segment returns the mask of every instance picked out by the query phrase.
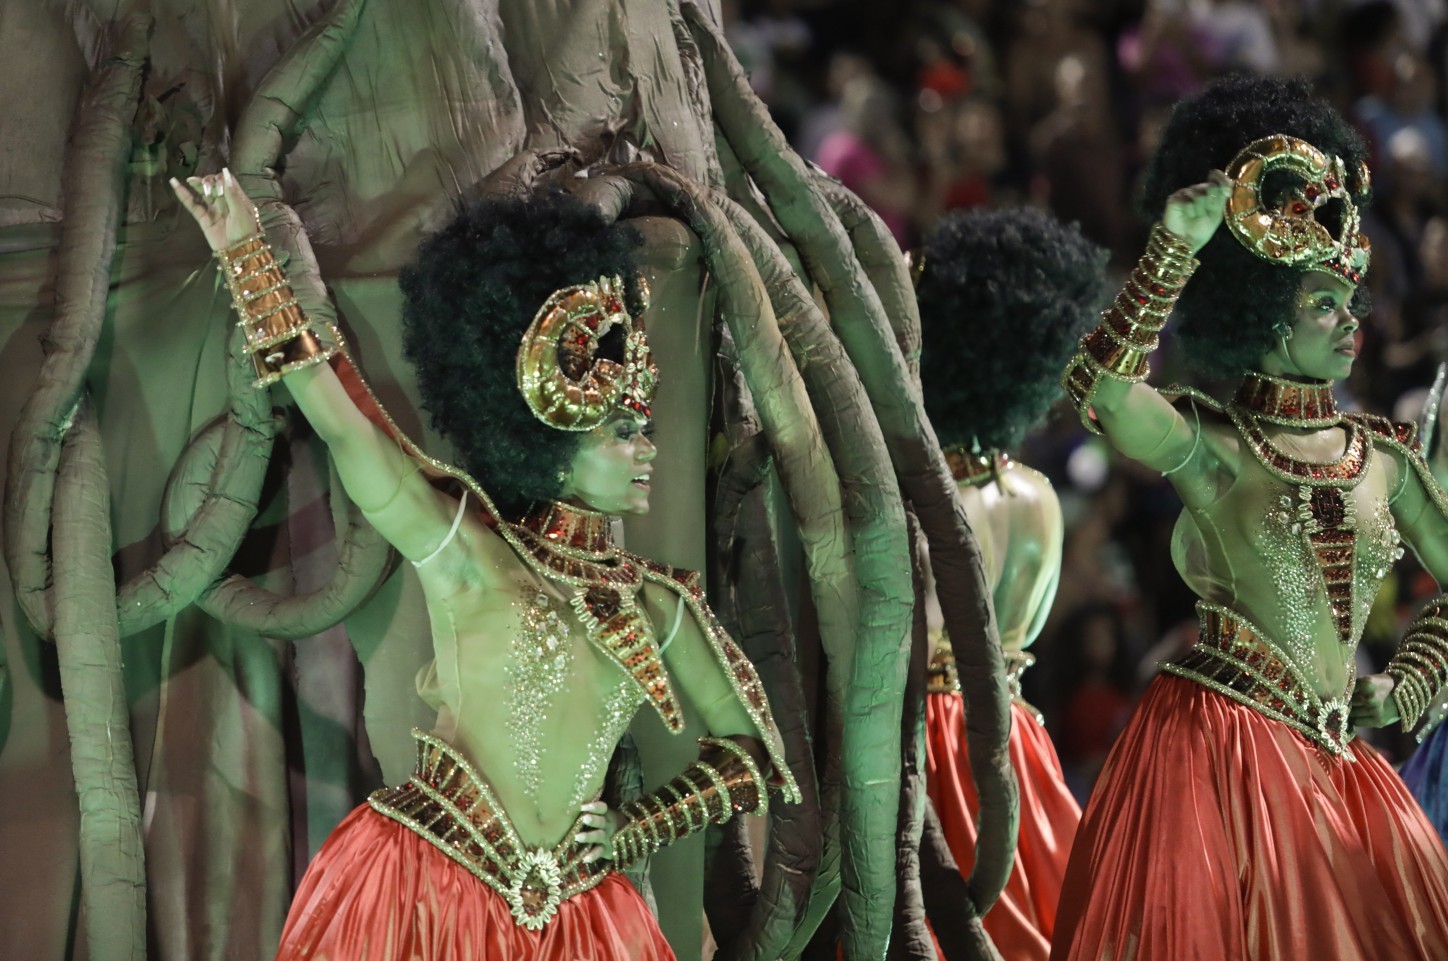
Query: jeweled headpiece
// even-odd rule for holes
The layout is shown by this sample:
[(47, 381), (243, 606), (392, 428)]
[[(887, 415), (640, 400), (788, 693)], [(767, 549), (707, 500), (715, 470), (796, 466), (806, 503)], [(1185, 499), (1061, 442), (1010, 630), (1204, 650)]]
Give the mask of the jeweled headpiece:
[[(554, 291), (542, 306), (521, 339), (516, 361), (516, 381), (526, 403), (538, 419), (557, 430), (586, 431), (598, 426), (617, 409), (627, 409), (648, 417), (657, 379), (657, 370), (641, 323), (635, 321), (625, 307), (623, 281), (617, 276)], [(623, 331), (623, 362), (597, 357), (600, 341), (617, 327)]]
[[(1328, 273), (1354, 286), (1360, 283), (1368, 268), (1370, 245), (1360, 228), (1360, 213), (1352, 196), (1365, 194), (1369, 186), (1369, 172), (1363, 163), (1352, 174), (1351, 191), (1343, 161), (1297, 138), (1276, 134), (1250, 143), (1237, 154), (1225, 171), (1234, 184), (1226, 206), (1225, 220), (1233, 235), (1250, 251), (1266, 260)], [(1268, 173), (1286, 169), (1306, 181), (1270, 207), (1260, 197)], [(1318, 211), (1331, 201), (1340, 201), (1343, 213), (1337, 235), (1318, 219)]]

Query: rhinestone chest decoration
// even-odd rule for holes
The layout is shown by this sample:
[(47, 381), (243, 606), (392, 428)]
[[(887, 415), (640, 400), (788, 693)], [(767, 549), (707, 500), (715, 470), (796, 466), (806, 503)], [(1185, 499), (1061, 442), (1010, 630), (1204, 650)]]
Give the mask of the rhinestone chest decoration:
[(569, 603), (592, 645), (624, 670), (646, 696), (670, 732), (682, 731), (684, 724), (683, 713), (664, 666), (651, 621), (639, 605), (638, 596), (645, 579), (639, 560), (614, 548), (609, 532), (608, 516), (553, 503), (518, 524), (503, 524), (499, 530), (519, 555), (537, 574), (572, 589)]
[(509, 685), (508, 731), (513, 743), (516, 767), (525, 792), (536, 804), (540, 799), (546, 724), (554, 699), (562, 692), (572, 672), (573, 660), (569, 621), (558, 611), (547, 594), (540, 591), (528, 591), (518, 604), (522, 607), (522, 628), (514, 639), (506, 669)]
[(1353, 491), (1364, 476), (1371, 459), (1372, 446), (1368, 431), (1346, 417), (1339, 422), (1348, 437), (1343, 455), (1334, 462), (1321, 463), (1298, 460), (1275, 446), (1264, 432), (1260, 419), (1251, 411), (1235, 405), (1227, 410), (1258, 461), (1272, 476), (1294, 488), (1295, 497), (1284, 497), (1281, 506), (1291, 513), (1291, 531), (1299, 535), (1316, 563), (1340, 642), (1346, 645), (1355, 641), (1354, 622), (1358, 606), (1356, 567), (1358, 520)]
[(676, 734), (684, 729), (682, 708), (672, 688), (651, 621), (639, 604), (639, 594), (645, 581), (667, 588), (682, 600), (736, 696), (762, 734), (786, 801), (799, 801), (799, 790), (780, 747), (762, 682), (754, 668), (708, 607), (699, 573), (666, 565), (620, 550), (611, 542), (608, 517), (554, 502), (516, 524), (499, 524), (499, 532), (530, 569), (553, 583), (571, 588), (570, 605), (592, 645), (618, 665), (631, 681), (631, 690), (607, 701), (605, 724), (615, 724), (623, 712), (634, 713), (629, 698), (647, 698), (669, 731)]
[(614, 687), (604, 702), (600, 721), (596, 726), (593, 742), (575, 780), (569, 806), (576, 807), (590, 799), (597, 790), (599, 779), (614, 750), (645, 698), (633, 682), (625, 680)]

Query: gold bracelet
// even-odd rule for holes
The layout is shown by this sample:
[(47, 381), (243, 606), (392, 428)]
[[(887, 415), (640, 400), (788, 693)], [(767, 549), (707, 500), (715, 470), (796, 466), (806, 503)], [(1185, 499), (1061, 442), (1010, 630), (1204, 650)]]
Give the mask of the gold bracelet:
[(700, 758), (657, 791), (620, 805), (619, 809), (628, 822), (613, 835), (612, 856), (616, 866), (626, 865), (671, 843), (703, 830), (710, 824), (723, 825), (737, 813), (763, 813), (767, 807), (767, 796), (758, 766), (746, 750), (731, 739), (699, 738), (701, 749)]
[[(216, 252), (220, 270), (239, 316), (238, 325), (243, 331), (246, 351), (252, 360), (256, 374), (253, 387), (265, 387), (291, 372), (323, 362), (335, 355), (341, 342), (335, 327), (329, 324), (315, 325), (311, 323), (295, 297), (287, 277), (260, 232)], [(319, 332), (328, 334), (330, 345), (318, 336)]]
[(1399, 711), (1403, 731), (1408, 732), (1413, 729), (1434, 700), (1448, 683), (1448, 595), (1441, 595), (1429, 602), (1408, 626), (1397, 650), (1387, 666), (1386, 673), (1396, 681), (1392, 694)]
[(1150, 374), (1149, 354), (1159, 347), (1159, 335), (1175, 303), (1198, 264), (1189, 246), (1159, 223), (1153, 227), (1146, 250), (1120, 292), (1103, 314), (1101, 324), (1082, 338), (1078, 350), (1064, 370), (1061, 382), (1088, 431), (1101, 433), (1090, 413), (1091, 402), (1103, 378), (1126, 383), (1143, 382)]

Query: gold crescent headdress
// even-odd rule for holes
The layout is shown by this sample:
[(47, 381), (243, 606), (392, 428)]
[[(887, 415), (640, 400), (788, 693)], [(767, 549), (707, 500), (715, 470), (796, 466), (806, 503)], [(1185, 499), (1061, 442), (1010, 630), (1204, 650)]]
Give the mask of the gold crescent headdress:
[[(1367, 167), (1359, 163), (1350, 192), (1343, 161), (1298, 138), (1276, 134), (1254, 141), (1239, 152), (1225, 172), (1234, 183), (1226, 206), (1225, 221), (1235, 237), (1252, 252), (1266, 260), (1326, 272), (1356, 287), (1367, 271), (1370, 255), (1369, 239), (1361, 232), (1359, 212), (1352, 195), (1366, 193), (1370, 182)], [(1266, 174), (1277, 169), (1291, 170), (1306, 181), (1274, 206), (1266, 206), (1260, 197)], [(1343, 202), (1342, 225), (1336, 237), (1316, 217), (1318, 209), (1333, 199)]]
[[(603, 423), (616, 409), (625, 408), (647, 417), (657, 381), (657, 370), (641, 324), (635, 321), (624, 306), (622, 279), (616, 276), (556, 290), (541, 307), (522, 338), (516, 358), (516, 384), (537, 419), (558, 430), (587, 431)], [(624, 332), (623, 362), (597, 357), (600, 340), (617, 326)]]

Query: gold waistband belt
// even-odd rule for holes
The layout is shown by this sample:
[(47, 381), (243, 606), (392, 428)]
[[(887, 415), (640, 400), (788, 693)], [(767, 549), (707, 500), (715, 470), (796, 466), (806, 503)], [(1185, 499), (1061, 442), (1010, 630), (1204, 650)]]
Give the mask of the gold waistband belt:
[(417, 769), (407, 783), (373, 792), (368, 801), (374, 810), (414, 831), (507, 900), (516, 923), (533, 931), (542, 930), (555, 915), (562, 901), (596, 887), (608, 875), (608, 862), (583, 863), (582, 858), (589, 848), (572, 840), (582, 825), (576, 821), (559, 844), (551, 849), (528, 847), (522, 843), (502, 807), (484, 779), (448, 743), (419, 730), (412, 731), (417, 743)]
[(1307, 683), (1285, 655), (1252, 624), (1229, 609), (1200, 601), (1197, 606), (1200, 625), (1200, 639), (1187, 654), (1161, 665), (1165, 672), (1190, 679), (1292, 728), (1335, 755), (1353, 759), (1348, 744), (1353, 735), (1349, 719), (1349, 704), (1346, 696), (1324, 700)]

